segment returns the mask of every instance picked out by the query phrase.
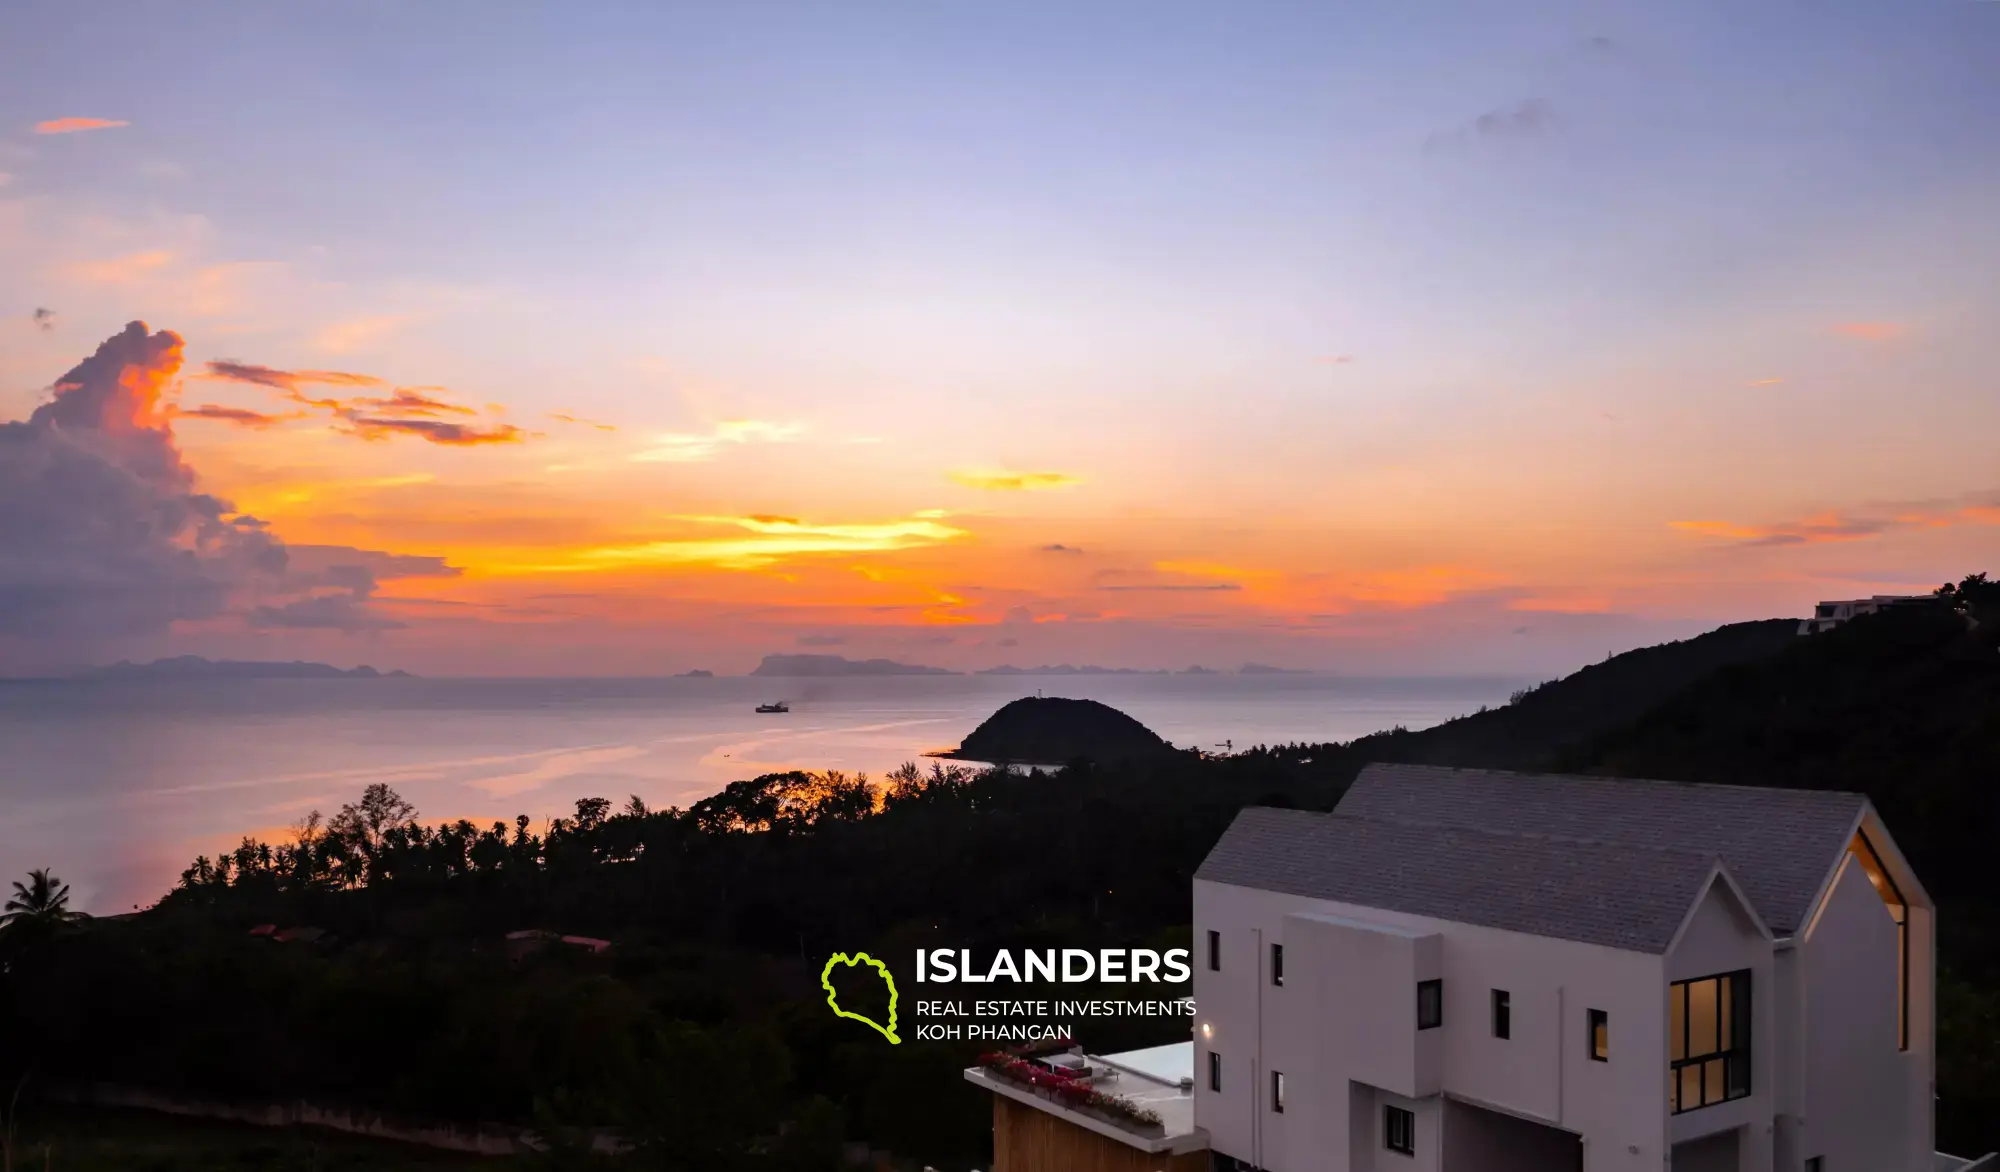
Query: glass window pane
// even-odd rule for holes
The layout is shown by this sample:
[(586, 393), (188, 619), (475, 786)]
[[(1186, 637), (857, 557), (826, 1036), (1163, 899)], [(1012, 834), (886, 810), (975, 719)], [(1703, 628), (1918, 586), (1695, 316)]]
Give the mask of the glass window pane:
[(1732, 1050), (1732, 997), (1735, 983), (1734, 977), (1718, 980), (1718, 1000), (1717, 1015), (1718, 1049), (1724, 1051)]
[(1686, 1028), (1686, 985), (1677, 984), (1670, 987), (1670, 1059), (1676, 1061), (1685, 1058)]
[(1697, 1064), (1683, 1067), (1679, 1069), (1680, 1095), (1680, 1109), (1684, 1111), (1702, 1105), (1701, 1076), (1701, 1066)]
[(1702, 1064), (1704, 1072), (1704, 1104), (1720, 1102), (1726, 1097), (1725, 1088), (1725, 1060), (1718, 1058)]
[(1732, 1098), (1740, 1097), (1750, 1093), (1749, 1080), (1749, 1060), (1747, 1055), (1737, 1054), (1730, 1057), (1727, 1061), (1727, 1097)]
[(1688, 1057), (1697, 1057), (1717, 1052), (1717, 982), (1714, 978), (1690, 983), (1688, 987)]

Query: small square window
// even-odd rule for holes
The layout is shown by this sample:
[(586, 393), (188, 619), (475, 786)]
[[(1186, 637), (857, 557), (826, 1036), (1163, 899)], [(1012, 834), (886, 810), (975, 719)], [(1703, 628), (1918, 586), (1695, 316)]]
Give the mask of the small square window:
[(1386, 1149), (1406, 1155), (1414, 1155), (1414, 1114), (1409, 1110), (1394, 1106), (1385, 1106), (1384, 1139)]
[(1283, 946), (1279, 944), (1271, 944), (1271, 978), (1273, 986), (1282, 986), (1284, 982), (1284, 970), (1283, 963), (1284, 959)]
[(1220, 932), (1216, 930), (1207, 931), (1208, 967), (1211, 971), (1221, 971), (1221, 961)]
[(1494, 1038), (1509, 1039), (1511, 1035), (1511, 1016), (1510, 993), (1505, 990), (1495, 989), (1491, 991), (1492, 1005), (1492, 1029)]
[(1275, 1113), (1283, 1113), (1285, 1108), (1285, 1078), (1283, 1073), (1273, 1070), (1271, 1081), (1271, 1110)]
[(1604, 1011), (1591, 1008), (1588, 1012), (1588, 1026), (1590, 1057), (1593, 1061), (1608, 1062), (1608, 1014)]
[(1208, 1070), (1210, 1091), (1219, 1093), (1222, 1089), (1222, 1060), (1219, 1053), (1211, 1051), (1208, 1056)]
[(1418, 1030), (1436, 1028), (1442, 1024), (1442, 980), (1428, 980), (1420, 982), (1417, 987), (1417, 1026)]

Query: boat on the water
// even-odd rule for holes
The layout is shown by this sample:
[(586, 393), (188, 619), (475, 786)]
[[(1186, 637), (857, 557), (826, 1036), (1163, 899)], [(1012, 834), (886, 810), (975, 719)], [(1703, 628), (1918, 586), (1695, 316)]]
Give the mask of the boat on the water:
[(758, 705), (755, 711), (760, 714), (789, 713), (789, 707), (787, 703), (783, 701)]

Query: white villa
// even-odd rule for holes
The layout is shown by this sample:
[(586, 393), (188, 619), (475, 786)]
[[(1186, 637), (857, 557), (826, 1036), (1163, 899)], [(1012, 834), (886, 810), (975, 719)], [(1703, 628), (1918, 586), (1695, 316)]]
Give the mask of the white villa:
[(1849, 794), (1373, 764), (1331, 813), (1244, 809), (1195, 874), (1194, 1129), (1205, 1136), (1216, 1168), (1300, 1172), (1931, 1172), (1966, 1164), (1933, 1152), (1934, 916), (1929, 898), (1866, 797)]

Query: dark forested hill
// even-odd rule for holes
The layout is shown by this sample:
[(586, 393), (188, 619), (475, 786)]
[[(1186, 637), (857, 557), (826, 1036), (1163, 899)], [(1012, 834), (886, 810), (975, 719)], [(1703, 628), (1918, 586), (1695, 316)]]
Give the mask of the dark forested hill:
[(1518, 694), (1506, 707), (1479, 712), (1418, 733), (1382, 734), (1362, 739), (1353, 746), (1365, 760), (1528, 769), (1548, 766), (1564, 751), (1581, 740), (1635, 720), (1668, 697), (1724, 667), (1764, 659), (1797, 641), (1797, 619), (1768, 619), (1727, 625), (1693, 638), (1626, 652)]

